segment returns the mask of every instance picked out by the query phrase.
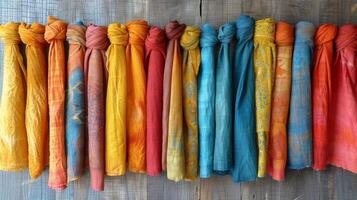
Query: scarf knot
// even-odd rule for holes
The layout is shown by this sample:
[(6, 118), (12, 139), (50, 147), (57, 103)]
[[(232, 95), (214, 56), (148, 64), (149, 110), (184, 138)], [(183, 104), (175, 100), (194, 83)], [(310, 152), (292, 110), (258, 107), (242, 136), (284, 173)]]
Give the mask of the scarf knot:
[(86, 42), (85, 38), (86, 28), (84, 24), (80, 21), (77, 22), (73, 24), (68, 25), (67, 32), (66, 37), (67, 35), (67, 40), (69, 43), (70, 44), (77, 44), (83, 46), (85, 46)]
[(276, 25), (276, 31), (275, 40), (278, 46), (279, 45), (293, 45), (294, 41), (294, 26), (288, 23), (284, 22), (278, 22)]
[(44, 38), (45, 26), (42, 25), (38, 23), (34, 23), (31, 25), (26, 25), (25, 23), (21, 23), (19, 27), (19, 34), (21, 39), (23, 43), (27, 45), (38, 46), (43, 46), (47, 44), (46, 40)]
[(87, 29), (86, 34), (86, 47), (88, 48), (102, 50), (106, 50), (109, 45), (109, 41), (107, 37), (107, 27), (103, 26), (99, 26), (91, 24), (90, 24)]
[(336, 36), (337, 32), (337, 28), (336, 25), (332, 24), (322, 24), (317, 30), (315, 34), (315, 38), (314, 38), (316, 46), (317, 45), (321, 45), (328, 42), (333, 41)]
[(45, 28), (45, 33), (44, 37), (47, 42), (50, 43), (54, 40), (64, 40), (66, 36), (66, 32), (67, 24), (65, 21), (58, 19), (52, 16), (49, 16), (48, 18), (48, 22)]
[(258, 38), (262, 38), (274, 41), (275, 31), (275, 23), (273, 19), (271, 18), (265, 18), (267, 19), (258, 20), (256, 21), (255, 26), (255, 35), (254, 37), (258, 39)]
[(235, 22), (237, 30), (236, 37), (239, 41), (244, 41), (251, 40), (253, 37), (255, 21), (254, 20), (252, 17), (244, 15), (242, 15)]
[(176, 21), (171, 21), (165, 26), (165, 30), (167, 38), (170, 40), (176, 40), (180, 38), (184, 31), (186, 27), (186, 25), (184, 24), (180, 24)]
[(146, 37), (147, 37), (148, 29), (149, 29), (148, 24), (146, 21), (142, 20), (136, 20), (128, 23), (127, 22), (127, 27), (129, 35), (129, 44), (144, 46)]
[(357, 51), (357, 26), (352, 24), (348, 24), (340, 27), (338, 31), (338, 35), (335, 41), (336, 46), (336, 50), (338, 51), (350, 46), (351, 47), (356, 51)]
[(231, 23), (227, 23), (223, 25), (219, 28), (218, 38), (221, 43), (225, 43), (226, 44), (230, 43), (235, 34), (235, 26)]
[(188, 50), (191, 50), (197, 48), (199, 44), (200, 34), (201, 32), (199, 28), (191, 26), (187, 26), (183, 34), (182, 34), (180, 43), (182, 47)]
[(2, 25), (0, 25), (0, 36), (3, 41), (5, 45), (15, 45), (20, 43), (20, 36), (18, 32), (19, 24), (14, 22), (9, 22), (9, 23)]
[(202, 33), (201, 35), (200, 44), (202, 48), (205, 47), (214, 47), (218, 42), (217, 33), (214, 29), (210, 24), (204, 24), (201, 29)]
[(315, 31), (314, 25), (312, 23), (304, 21), (303, 21), (296, 23), (295, 38), (296, 36), (295, 42), (297, 43), (301, 42), (305, 42), (311, 44), (312, 46), (313, 42), (313, 38)]
[(145, 43), (148, 51), (153, 49), (160, 50), (165, 49), (165, 44), (166, 38), (164, 30), (163, 30), (156, 26), (153, 26), (150, 30), (146, 40)]
[(117, 23), (113, 23), (108, 26), (108, 37), (110, 41), (111, 44), (118, 45), (126, 46), (128, 43), (129, 37), (128, 32), (125, 25)]

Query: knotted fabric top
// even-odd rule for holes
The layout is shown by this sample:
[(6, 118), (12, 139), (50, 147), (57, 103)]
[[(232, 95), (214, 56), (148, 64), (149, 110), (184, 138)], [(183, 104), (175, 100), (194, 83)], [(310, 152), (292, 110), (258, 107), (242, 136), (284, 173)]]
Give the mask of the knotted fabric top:
[(221, 26), (220, 26), (218, 34), (218, 38), (221, 43), (223, 43), (227, 44), (231, 41), (235, 34), (235, 26), (231, 23), (227, 23)]
[(281, 46), (284, 45), (292, 45), (294, 42), (294, 26), (288, 23), (284, 22), (278, 22), (276, 25), (276, 31), (275, 40), (276, 44)]
[(218, 42), (217, 33), (214, 29), (210, 24), (204, 24), (201, 29), (202, 33), (201, 32), (200, 45), (203, 49), (203, 47), (214, 47)]
[(64, 21), (52, 16), (49, 16), (48, 18), (48, 22), (45, 28), (45, 36), (44, 34), (45, 40), (49, 43), (50, 43), (54, 40), (64, 40), (66, 36), (67, 23)]
[(172, 40), (179, 39), (186, 27), (186, 25), (184, 24), (180, 24), (176, 21), (171, 21), (165, 26), (165, 30), (167, 38), (170, 40)]
[(86, 47), (89, 48), (102, 50), (106, 50), (106, 49), (109, 45), (109, 41), (107, 37), (107, 27), (103, 26), (99, 26), (91, 24), (90, 24), (87, 29), (86, 34)]
[(110, 41), (111, 44), (118, 45), (126, 46), (128, 43), (129, 37), (128, 32), (125, 25), (118, 23), (113, 23), (108, 25), (108, 37)]
[(249, 16), (243, 15), (242, 15), (235, 21), (236, 27), (237, 28), (236, 37), (239, 41), (246, 41), (252, 39), (253, 37), (255, 22), (253, 18)]
[(25, 23), (21, 23), (19, 27), (19, 34), (21, 39), (24, 44), (28, 45), (37, 46), (46, 45), (47, 43), (45, 39), (44, 38), (45, 26), (42, 25), (38, 23), (34, 23), (31, 25), (26, 25)]
[(20, 41), (20, 36), (18, 32), (19, 26), (19, 24), (14, 22), (10, 22), (3, 25), (0, 25), (0, 36), (3, 41), (5, 45), (15, 45), (19, 43)]
[(352, 24), (348, 24), (340, 27), (338, 31), (338, 35), (335, 42), (337, 51), (349, 46), (354, 47), (355, 51), (357, 51), (357, 26)]
[(147, 21), (141, 20), (136, 20), (134, 21), (128, 22), (127, 25), (126, 24), (129, 34), (129, 44), (138, 45), (144, 46), (145, 39), (146, 39), (149, 27)]
[(295, 42), (297, 43), (301, 42), (305, 42), (311, 44), (313, 44), (313, 38), (315, 31), (314, 25), (312, 23), (304, 21), (303, 21), (296, 23), (296, 33), (295, 38), (296, 36)]
[(80, 21), (79, 21), (74, 24), (72, 24), (68, 25), (67, 30), (67, 40), (69, 43), (70, 44), (77, 44), (83, 46), (85, 46), (86, 42), (85, 40), (86, 26)]
[(336, 25), (332, 24), (324, 24), (320, 26), (319, 27), (315, 33), (314, 42), (315, 40), (315, 45), (321, 45), (323, 44), (331, 41), (334, 40), (335, 37), (337, 33), (337, 29)]
[(275, 23), (273, 19), (271, 18), (265, 18), (267, 19), (258, 20), (256, 21), (255, 26), (255, 39), (264, 38), (272, 40), (274, 40), (275, 32)]
[(165, 49), (165, 44), (166, 38), (164, 30), (163, 30), (156, 26), (152, 26), (148, 34), (147, 38), (145, 42), (147, 50), (147, 51), (154, 50), (160, 50)]
[(191, 26), (187, 26), (183, 34), (182, 34), (180, 43), (182, 47), (188, 50), (191, 50), (197, 48), (199, 44), (200, 35), (200, 31), (201, 32), (199, 28)]

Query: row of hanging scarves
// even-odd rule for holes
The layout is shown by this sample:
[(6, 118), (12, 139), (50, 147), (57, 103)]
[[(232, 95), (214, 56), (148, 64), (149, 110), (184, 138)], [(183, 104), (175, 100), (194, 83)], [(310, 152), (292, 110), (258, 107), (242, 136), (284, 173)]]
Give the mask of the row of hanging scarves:
[[(4, 69), (1, 101), (0, 142), (0, 170), (15, 171), (28, 168), (32, 179), (39, 177), (44, 169), (49, 164), (49, 188), (64, 189), (68, 182), (78, 179), (83, 173), (85, 168), (89, 168), (92, 188), (97, 191), (104, 190), (104, 176), (116, 176), (125, 175), (127, 169), (132, 172), (143, 173), (154, 176), (166, 170), (168, 179), (176, 181), (209, 177), (213, 174), (231, 174), (234, 182), (252, 181), (270, 174), (274, 180), (284, 180), (286, 168), (294, 169), (313, 168), (320, 171), (330, 164), (357, 173), (357, 152), (356, 139), (357, 105), (356, 82), (357, 26), (352, 24), (344, 25), (338, 28), (332, 24), (324, 24), (315, 29), (310, 22), (299, 22), (294, 26), (285, 22), (276, 22), (270, 18), (255, 21), (250, 16), (242, 16), (234, 22), (222, 25), (217, 32), (211, 25), (205, 24), (199, 28), (171, 21), (162, 29), (156, 26), (149, 27), (147, 21), (137, 20), (126, 24), (112, 23), (107, 27), (90, 24), (86, 26), (80, 21), (70, 24), (51, 16), (46, 26), (37, 23), (29, 24), (11, 22), (0, 26), (0, 36), (4, 44)], [(26, 47), (26, 67), (19, 46), (21, 40)], [(237, 42), (233, 54), (229, 51), (235, 36)], [(68, 57), (65, 56), (64, 39), (69, 43)], [(49, 45), (48, 58), (45, 49)]]

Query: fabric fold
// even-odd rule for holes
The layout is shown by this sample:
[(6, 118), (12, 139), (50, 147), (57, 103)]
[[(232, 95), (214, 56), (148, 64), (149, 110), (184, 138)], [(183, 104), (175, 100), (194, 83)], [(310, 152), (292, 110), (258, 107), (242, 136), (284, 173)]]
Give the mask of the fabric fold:
[(19, 46), (20, 41), (20, 37), (18, 33), (19, 25), (18, 23), (10, 22), (0, 26), (0, 37), (4, 45), (3, 81), (1, 99), (0, 112), (1, 110), (0, 127), (0, 170), (7, 171), (18, 171), (24, 169), (28, 166), (28, 145), (26, 133), (25, 117), (26, 97), (26, 80), (27, 74)]
[(105, 141), (105, 171), (107, 176), (115, 176), (124, 175), (126, 172), (126, 161), (127, 155), (126, 146), (127, 141), (126, 132), (126, 107), (127, 103), (126, 99), (127, 93), (127, 70), (125, 50), (128, 43), (129, 36), (125, 25), (117, 23), (113, 23), (108, 25), (108, 37), (111, 43), (106, 52), (107, 58), (107, 62), (106, 66), (108, 71), (108, 78), (106, 98), (106, 108)]
[(107, 27), (90, 24), (87, 28), (86, 35), (86, 48), (84, 67), (85, 91), (87, 123), (88, 145), (89, 166), (91, 181), (91, 188), (96, 191), (104, 191), (104, 179), (105, 163), (104, 159), (105, 155), (104, 145), (105, 115), (105, 100), (107, 76), (107, 71), (105, 66), (106, 62), (106, 58), (105, 51), (109, 45), (109, 41), (107, 37)]
[(28, 157), (29, 173), (31, 178), (35, 179), (40, 176), (42, 172), (48, 164), (49, 149), (48, 144), (48, 108), (47, 85), (47, 61), (45, 48), (46, 48), (47, 43), (44, 38), (45, 26), (38, 23), (33, 23), (28, 25), (23, 22), (19, 27), (19, 33), (22, 41), (26, 46), (27, 70), (27, 82), (26, 111), (25, 115), (28, 146)]
[(204, 24), (201, 28), (201, 36), (200, 40), (201, 52), (201, 64), (198, 77), (198, 115), (199, 149), (199, 170), (201, 178), (209, 178), (213, 172), (214, 138), (215, 140), (215, 77), (216, 63), (215, 48), (218, 42), (217, 33), (212, 26), (208, 24)]
[(321, 170), (325, 169), (327, 164), (328, 126), (329, 104), (331, 97), (331, 80), (332, 76), (331, 72), (334, 59), (334, 39), (337, 33), (337, 27), (333, 24), (324, 24), (319, 26), (315, 34), (314, 41), (315, 45), (314, 56), (314, 62), (312, 82), (312, 121), (313, 131), (312, 129), (313, 137), (313, 169), (317, 170)]
[(253, 37), (254, 31), (254, 19), (248, 16), (243, 15), (236, 20), (235, 23), (237, 30), (236, 37), (238, 42), (235, 51), (235, 57), (233, 69), (233, 87), (234, 111), (233, 144), (233, 156), (232, 179), (236, 182), (242, 182), (255, 180), (257, 176), (257, 145), (256, 141), (255, 118), (254, 77), (253, 55), (254, 49)]
[(295, 38), (292, 68), (292, 76), (291, 93), (289, 117), (288, 124), (288, 168), (293, 169), (301, 169), (312, 166), (312, 126), (311, 97), (311, 78), (313, 50), (313, 38), (315, 30), (313, 23), (302, 21), (296, 24), (295, 29)]
[(85, 104), (84, 81), (84, 67), (85, 45), (85, 35), (86, 27), (80, 20), (78, 22), (68, 25), (66, 34), (69, 45), (69, 52), (67, 68), (67, 85), (66, 118), (66, 142), (67, 164), (67, 171), (68, 181), (73, 181), (79, 178), (83, 174), (85, 157)]
[(285, 171), (287, 159), (287, 122), (288, 118), (290, 97), (291, 81), (291, 69), (294, 38), (294, 26), (285, 22), (278, 22), (276, 25), (276, 29), (275, 40), (277, 52), (275, 71), (275, 80), (272, 95), (270, 131), (268, 145), (268, 163), (267, 170), (274, 180), (280, 181), (285, 179)]
[(183, 50), (182, 60), (183, 70), (183, 97), (184, 119), (184, 126), (185, 160), (185, 179), (192, 180), (197, 179), (198, 171), (198, 132), (197, 99), (197, 77), (201, 60), (200, 54), (199, 41), (201, 32), (199, 28), (191, 26), (187, 26), (183, 34), (182, 34), (180, 43)]
[(50, 45), (48, 55), (48, 93), (49, 115), (49, 149), (50, 153), (49, 162), (49, 179), (48, 184), (50, 188), (57, 189), (64, 189), (67, 184), (65, 141), (65, 82), (66, 78), (65, 65), (65, 53), (64, 42), (66, 35), (67, 23), (64, 21), (49, 15), (47, 26), (46, 24), (44, 38)]
[(334, 65), (332, 72), (332, 90), (329, 114), (328, 141), (328, 150), (327, 148), (328, 163), (342, 168), (357, 174), (357, 140), (356, 136), (357, 130), (357, 89), (357, 75), (356, 71), (357, 61), (357, 24), (347, 24), (339, 27), (336, 39), (335, 40), (336, 54)]
[(146, 105), (147, 109), (146, 118), (147, 129), (146, 148), (146, 153), (147, 157), (146, 162), (147, 174), (151, 176), (155, 176), (160, 174), (162, 170), (161, 162), (162, 160), (162, 119), (163, 97), (163, 78), (165, 61), (166, 53), (166, 40), (165, 31), (156, 26), (152, 26), (150, 30), (145, 42), (146, 57), (147, 71), (147, 82)]
[(220, 46), (218, 56), (216, 74), (215, 81), (216, 79), (215, 98), (215, 131), (214, 154), (213, 170), (218, 174), (227, 174), (231, 170), (232, 164), (232, 143), (233, 125), (232, 121), (233, 117), (232, 75), (232, 66), (230, 52), (230, 45), (236, 31), (233, 23), (226, 23), (219, 28), (218, 34), (218, 38), (220, 42)]
[(164, 160), (163, 166), (167, 164), (167, 178), (174, 181), (179, 181), (183, 179), (185, 174), (184, 142), (183, 129), (183, 89), (182, 84), (183, 76), (181, 50), (179, 40), (186, 26), (185, 24), (180, 24), (176, 21), (171, 21), (165, 27), (166, 36), (169, 40), (167, 51), (167, 56), (165, 62), (164, 77), (163, 100), (164, 104), (163, 111), (163, 156), (167, 156), (166, 160)]
[(146, 73), (144, 64), (145, 62), (145, 56), (144, 52), (145, 48), (145, 39), (146, 39), (149, 27), (147, 22), (143, 20), (137, 20), (126, 23), (127, 28), (129, 35), (129, 42), (126, 49), (126, 54), (128, 73), (127, 114), (127, 118), (128, 164), (129, 171), (143, 173), (146, 171)]
[(258, 147), (258, 177), (263, 177), (266, 175), (266, 171), (268, 151), (268, 143), (270, 127), (271, 107), (271, 96), (273, 87), (276, 57), (276, 51), (274, 42), (275, 30), (275, 21), (271, 18), (265, 18), (267, 19), (257, 20), (255, 24), (254, 45), (254, 60), (255, 82), (255, 98), (256, 120), (256, 128)]

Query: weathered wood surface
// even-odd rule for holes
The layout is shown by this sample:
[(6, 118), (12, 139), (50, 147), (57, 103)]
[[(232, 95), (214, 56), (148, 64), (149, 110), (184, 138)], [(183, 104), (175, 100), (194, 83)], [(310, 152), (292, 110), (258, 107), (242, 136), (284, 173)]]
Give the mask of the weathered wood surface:
[[(206, 200), (257, 199), (287, 200), (294, 199), (298, 200), (307, 199), (334, 199), (338, 200), (349, 199), (353, 200), (357, 199), (357, 175), (334, 167), (329, 167), (326, 171), (318, 172), (309, 169), (301, 171), (287, 171), (287, 179), (283, 182), (276, 182), (268, 178), (261, 179), (255, 182), (240, 184), (232, 183), (230, 177), (215, 176), (209, 179), (203, 179), (192, 182), (184, 182), (176, 183), (166, 180), (165, 175), (157, 177), (149, 177), (137, 174), (129, 174), (124, 177), (105, 177), (105, 191), (100, 193), (94, 192), (89, 188), (89, 177), (88, 172), (78, 181), (69, 184), (68, 189), (61, 191), (55, 191), (48, 189), (47, 184), (48, 175), (47, 171), (37, 180), (31, 181), (27, 172), (8, 173), (0, 171), (0, 199), (76, 199), (150, 199), (155, 200), (166, 199), (171, 200), (190, 199), (194, 200), (199, 199)], [(284, 20), (294, 24), (300, 20), (308, 20), (317, 25), (321, 23), (332, 22), (340, 25), (346, 23), (357, 23), (357, 0), (134, 0), (128, 1), (119, 0), (0, 0), (0, 24), (9, 21), (21, 21), (30, 22), (35, 21), (46, 23), (46, 15), (55, 15), (70, 22), (82, 18), (86, 23), (90, 22), (105, 25), (113, 21), (125, 22), (129, 20), (143, 18), (147, 20), (152, 24), (157, 24), (162, 26), (170, 20), (176, 19), (182, 22), (193, 25), (199, 25), (203, 23), (211, 23), (217, 27), (226, 22), (235, 20), (241, 14), (248, 14), (258, 19), (270, 16), (278, 20)], [(0, 44), (0, 74), (2, 74), (3, 49)]]

